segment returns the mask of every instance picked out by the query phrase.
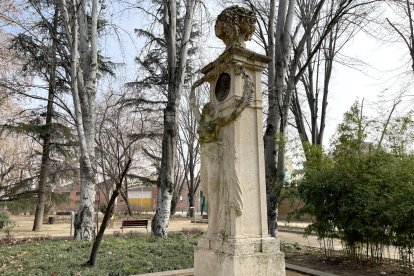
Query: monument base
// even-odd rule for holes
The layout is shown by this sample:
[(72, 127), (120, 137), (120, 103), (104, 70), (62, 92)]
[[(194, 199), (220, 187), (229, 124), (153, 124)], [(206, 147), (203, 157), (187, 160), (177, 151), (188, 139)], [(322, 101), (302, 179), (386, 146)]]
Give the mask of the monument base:
[(279, 243), (277, 239), (269, 237), (263, 238), (246, 238), (223, 241), (219, 239), (210, 239), (203, 237), (198, 241), (198, 246), (195, 250), (194, 259), (194, 275), (197, 276), (278, 276), (285, 276), (285, 267), (284, 254), (279, 249)]

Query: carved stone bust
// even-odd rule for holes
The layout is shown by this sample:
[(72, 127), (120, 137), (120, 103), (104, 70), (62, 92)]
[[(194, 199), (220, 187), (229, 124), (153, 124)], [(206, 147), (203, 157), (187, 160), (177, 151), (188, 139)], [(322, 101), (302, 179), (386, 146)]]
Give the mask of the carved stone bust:
[(255, 30), (256, 18), (254, 12), (245, 8), (236, 5), (227, 8), (222, 11), (217, 18), (215, 26), (215, 32), (216, 36), (222, 40), (226, 45), (226, 49), (234, 45), (239, 46), (245, 48), (245, 41), (251, 40), (251, 38)]

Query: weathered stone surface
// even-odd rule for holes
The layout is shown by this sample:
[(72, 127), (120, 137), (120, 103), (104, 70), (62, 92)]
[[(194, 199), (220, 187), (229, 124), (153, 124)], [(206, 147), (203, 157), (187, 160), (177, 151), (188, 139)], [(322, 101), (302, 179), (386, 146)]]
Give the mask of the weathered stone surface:
[(201, 275), (228, 276), (285, 276), (285, 265), (283, 252), (258, 252), (250, 254), (230, 254), (202, 248), (196, 248), (194, 259), (195, 264), (194, 273), (195, 276)]
[[(264, 170), (262, 119), (261, 74), (269, 60), (265, 57), (237, 46), (231, 46), (217, 60), (206, 66), (203, 70), (206, 79), (210, 84), (210, 99), (209, 106), (217, 117), (226, 117), (233, 113), (236, 103), (243, 97), (243, 93), (246, 82), (240, 73), (238, 67), (242, 64), (251, 81), (254, 92), (250, 103), (236, 119), (228, 125), (221, 127), (218, 133), (218, 138), (223, 147), (224, 160), (220, 164), (220, 172), (225, 174), (232, 171), (237, 171), (242, 198), (243, 206), (240, 214), (228, 204), (221, 205), (225, 222), (221, 229), (219, 235), (210, 235), (200, 238), (195, 254), (195, 276), (201, 276), (220, 275), (224, 276), (255, 275), (285, 275), (284, 258), (279, 249), (279, 241), (268, 236), (267, 231), (266, 200)], [(219, 101), (215, 95), (216, 83), (220, 75), (225, 72), (229, 75), (231, 80), (230, 89), (226, 99)], [(232, 182), (225, 181), (226, 177), (224, 175), (218, 183), (218, 191), (225, 192), (220, 196), (225, 199), (230, 197), (225, 193), (234, 190)], [(216, 215), (209, 212), (209, 223), (211, 217)], [(207, 181), (203, 177), (200, 181)]]
[(236, 5), (237, 6), (232, 6), (222, 11), (217, 18), (215, 26), (215, 33), (217, 37), (221, 39), (225, 43), (227, 48), (234, 45), (245, 47), (245, 41), (251, 40), (253, 34), (255, 30), (256, 18), (253, 11), (247, 9)]
[[(190, 98), (195, 115), (198, 119), (201, 149), (201, 186), (209, 201), (209, 224), (207, 234), (199, 239), (198, 246), (195, 251), (195, 276), (236, 276), (285, 275), (284, 255), (280, 251), (279, 240), (268, 236), (266, 208), (266, 192), (264, 170), (261, 83), (261, 74), (271, 59), (243, 48), (245, 40), (249, 39), (254, 31), (255, 19), (252, 12), (240, 7), (234, 6), (223, 11), (216, 21), (216, 35), (226, 43), (227, 48), (219, 58), (202, 69), (204, 77), (193, 86)], [(204, 106), (202, 114), (195, 104), (194, 89), (204, 82), (210, 82), (210, 101)]]

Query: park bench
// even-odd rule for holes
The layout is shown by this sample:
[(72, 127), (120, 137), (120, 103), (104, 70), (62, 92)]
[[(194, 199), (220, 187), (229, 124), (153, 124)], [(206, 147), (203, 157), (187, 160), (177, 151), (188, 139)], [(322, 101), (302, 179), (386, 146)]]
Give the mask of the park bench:
[(70, 216), (72, 212), (70, 211), (59, 211), (55, 213), (57, 214), (55, 215)]
[(201, 222), (204, 223), (208, 223), (208, 215), (202, 215)]
[(121, 228), (123, 234), (123, 229), (126, 228), (146, 228), (146, 229), (148, 233), (148, 220), (142, 219), (144, 220), (128, 220), (122, 221), (122, 224), (120, 228)]

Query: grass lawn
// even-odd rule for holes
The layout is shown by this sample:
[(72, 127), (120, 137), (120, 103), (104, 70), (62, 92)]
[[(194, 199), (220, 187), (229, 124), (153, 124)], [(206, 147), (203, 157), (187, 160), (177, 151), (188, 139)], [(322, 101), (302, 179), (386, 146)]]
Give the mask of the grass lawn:
[(174, 233), (167, 239), (153, 239), (147, 236), (105, 237), (101, 245), (95, 269), (83, 266), (89, 258), (92, 242), (68, 240), (37, 240), (16, 245), (0, 244), (0, 275), (127, 275), (188, 268), (193, 267), (193, 251), (199, 235), (188, 235), (180, 233)]
[[(19, 244), (12, 244), (19, 240), (0, 241), (0, 275), (47, 275), (51, 276), (70, 275), (128, 275), (189, 268), (193, 267), (193, 252), (200, 234), (172, 233), (168, 239), (153, 239), (148, 236), (134, 236), (130, 235), (117, 237), (106, 236), (102, 242), (95, 269), (83, 266), (89, 258), (92, 242), (68, 240), (42, 240), (26, 239)], [(335, 253), (335, 257), (327, 258), (323, 256), (321, 249), (291, 244), (281, 243), (281, 250), (285, 253), (286, 261), (290, 263), (322, 271), (327, 271), (340, 275), (358, 275), (371, 276), (383, 274), (402, 275), (414, 275), (412, 270), (402, 269), (396, 260), (386, 260), (377, 264), (362, 262), (354, 264), (339, 251)]]

